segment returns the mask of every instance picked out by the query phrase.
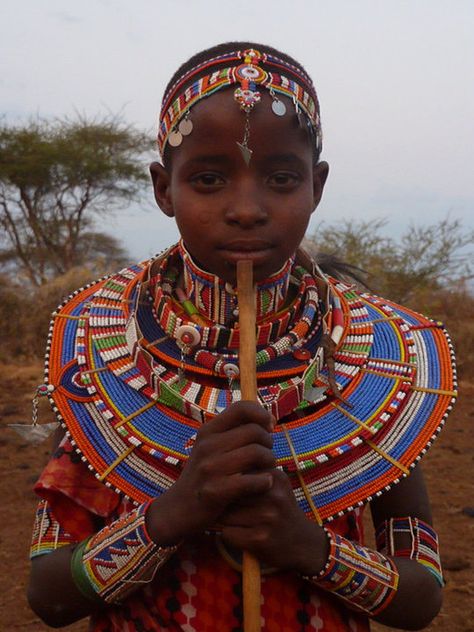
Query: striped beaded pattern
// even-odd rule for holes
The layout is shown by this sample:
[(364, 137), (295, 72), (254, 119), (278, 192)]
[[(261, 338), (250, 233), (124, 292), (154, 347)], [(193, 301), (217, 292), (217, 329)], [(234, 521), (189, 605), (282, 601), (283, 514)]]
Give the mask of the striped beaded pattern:
[[(218, 277), (199, 268), (189, 255), (181, 239), (178, 245), (183, 264), (183, 275), (184, 291), (189, 300), (196, 306), (198, 312), (213, 323), (224, 325), (231, 321), (235, 321), (238, 314), (236, 289), (231, 287)], [(266, 316), (278, 311), (283, 306), (288, 288), (290, 277), (290, 271), (294, 261), (291, 257), (281, 269), (269, 279), (257, 284), (256, 301), (256, 309), (257, 323)]]
[(397, 591), (399, 578), (398, 572), (393, 562), (387, 557), (349, 540), (327, 529), (330, 536), (330, 549), (328, 562), (323, 574), (312, 579), (316, 585), (337, 595), (345, 601), (348, 606), (374, 616), (382, 612), (391, 602)]
[(433, 575), (440, 586), (444, 586), (439, 550), (438, 536), (435, 530), (427, 523), (417, 518), (406, 517), (402, 518), (393, 518), (386, 520), (379, 525), (376, 532), (377, 549), (386, 555), (404, 557), (415, 560), (427, 569)]
[[(176, 80), (164, 97), (162, 107), (162, 112), (166, 110), (179, 92), (184, 84), (188, 83), (191, 78), (216, 65), (224, 65), (233, 62), (241, 61), (246, 56), (244, 51), (233, 51), (209, 59), (193, 67)], [(315, 93), (314, 85), (309, 75), (300, 68), (274, 55), (267, 53), (260, 53), (260, 63), (267, 64), (280, 69), (285, 69), (286, 72), (301, 80), (307, 87), (310, 92)]]
[(171, 556), (178, 549), (175, 547), (160, 548), (151, 540), (146, 530), (145, 521), (146, 511), (149, 503), (144, 503), (129, 513), (103, 528), (89, 539), (85, 545), (82, 557), (83, 569), (92, 588), (105, 602), (110, 603), (121, 601), (130, 592), (136, 590), (136, 583), (146, 583), (152, 579), (155, 573)]
[(47, 501), (41, 500), (38, 504), (35, 516), (34, 526), (30, 548), (30, 558), (46, 554), (58, 548), (74, 543), (75, 539), (63, 529), (53, 515), (50, 507)]
[[(296, 101), (299, 107), (304, 111), (315, 131), (317, 144), (320, 149), (322, 137), (319, 113), (319, 106), (313, 84), (306, 74), (291, 64), (272, 56), (253, 51), (238, 51), (209, 60), (193, 69), (178, 80), (164, 99), (160, 115), (158, 138), (158, 149), (162, 156), (170, 135), (176, 128), (183, 116), (188, 113), (193, 106), (202, 99), (210, 96), (220, 89), (242, 83), (241, 69), (251, 63), (253, 68), (258, 70), (251, 82), (252, 86), (262, 85), (274, 95), (278, 93)], [(231, 63), (235, 65), (218, 69), (195, 80), (179, 93), (179, 90), (195, 76), (217, 64)], [(284, 74), (263, 70), (259, 65), (261, 62), (268, 68), (275, 67)], [(252, 53), (251, 62), (244, 60), (249, 60), (248, 52)]]

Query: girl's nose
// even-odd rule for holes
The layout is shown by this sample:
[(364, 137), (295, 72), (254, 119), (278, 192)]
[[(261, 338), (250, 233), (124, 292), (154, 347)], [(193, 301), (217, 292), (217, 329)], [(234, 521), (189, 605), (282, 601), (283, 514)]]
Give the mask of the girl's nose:
[(226, 218), (227, 222), (237, 224), (244, 228), (251, 228), (256, 225), (260, 225), (266, 223), (268, 216), (267, 210), (261, 198), (261, 192), (259, 193), (257, 186), (246, 184), (248, 185), (240, 185), (233, 193), (232, 198), (229, 202), (226, 211)]

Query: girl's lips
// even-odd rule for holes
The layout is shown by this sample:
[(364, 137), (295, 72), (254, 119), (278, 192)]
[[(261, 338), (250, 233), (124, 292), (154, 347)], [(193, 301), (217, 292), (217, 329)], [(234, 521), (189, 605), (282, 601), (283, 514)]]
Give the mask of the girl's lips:
[(270, 243), (264, 240), (235, 240), (222, 245), (219, 249), (225, 250), (227, 251), (250, 252), (266, 250), (270, 249), (272, 247)]
[(223, 257), (228, 261), (234, 263), (240, 260), (250, 260), (257, 264), (267, 259), (272, 249), (271, 245), (268, 242), (258, 241), (236, 241), (225, 245), (219, 249)]
[(243, 251), (225, 250), (221, 251), (225, 260), (232, 262), (236, 262), (240, 260), (252, 260), (255, 264), (265, 260), (268, 256), (271, 249), (267, 249), (265, 250)]

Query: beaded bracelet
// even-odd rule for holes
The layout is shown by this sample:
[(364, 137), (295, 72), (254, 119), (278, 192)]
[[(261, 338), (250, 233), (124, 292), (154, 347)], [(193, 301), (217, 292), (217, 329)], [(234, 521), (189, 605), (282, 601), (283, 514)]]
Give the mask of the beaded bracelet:
[(378, 552), (373, 551), (359, 544), (352, 542), (328, 529), (324, 528), (329, 540), (330, 549), (327, 563), (320, 573), (314, 576), (305, 576), (304, 579), (312, 582), (317, 586), (341, 597), (351, 608), (365, 613), (370, 616), (375, 616), (384, 610), (389, 604), (395, 595), (398, 587), (399, 575), (396, 567), (392, 560)]
[(63, 529), (52, 513), (49, 503), (45, 500), (40, 500), (37, 507), (30, 549), (30, 559), (49, 553), (61, 547), (73, 544), (75, 541), (74, 537)]
[(77, 587), (84, 596), (93, 601), (104, 601), (108, 603), (120, 602), (140, 584), (151, 582), (159, 568), (176, 552), (178, 546), (161, 547), (154, 543), (148, 535), (145, 524), (146, 512), (150, 503), (148, 502), (120, 518), (79, 544), (72, 555), (71, 568), (72, 578)]
[(423, 566), (433, 575), (440, 586), (444, 585), (439, 551), (438, 536), (431, 526), (418, 518), (406, 517), (386, 520), (377, 527), (376, 534), (377, 549), (383, 554), (398, 557), (405, 557), (415, 560)]

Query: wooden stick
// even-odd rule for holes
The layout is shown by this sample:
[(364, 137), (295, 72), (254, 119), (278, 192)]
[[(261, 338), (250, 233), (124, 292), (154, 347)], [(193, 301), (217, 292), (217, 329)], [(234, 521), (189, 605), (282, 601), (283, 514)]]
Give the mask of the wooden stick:
[[(240, 381), (242, 400), (257, 401), (256, 358), (256, 295), (253, 283), (253, 273), (252, 260), (242, 260), (237, 263), (237, 286), (239, 310), (239, 327), (240, 331), (239, 348)], [(251, 553), (243, 551), (243, 610), (244, 632), (260, 632), (261, 628), (260, 606), (261, 594), (260, 565), (258, 561)]]

